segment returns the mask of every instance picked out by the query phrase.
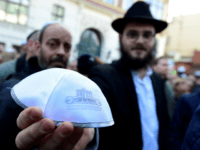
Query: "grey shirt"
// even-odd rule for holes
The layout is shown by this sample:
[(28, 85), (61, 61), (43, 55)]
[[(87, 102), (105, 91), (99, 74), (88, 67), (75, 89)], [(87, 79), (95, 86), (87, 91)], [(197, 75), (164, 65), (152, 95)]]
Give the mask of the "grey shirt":
[(176, 106), (177, 103), (175, 99), (175, 95), (173, 87), (169, 81), (166, 81), (165, 84), (165, 91), (167, 103), (168, 111), (170, 119), (171, 120), (172, 120)]
[(16, 65), (17, 59), (13, 59), (15, 60), (12, 60), (5, 62), (1, 64), (0, 65), (0, 84), (3, 83), (8, 76), (16, 72)]

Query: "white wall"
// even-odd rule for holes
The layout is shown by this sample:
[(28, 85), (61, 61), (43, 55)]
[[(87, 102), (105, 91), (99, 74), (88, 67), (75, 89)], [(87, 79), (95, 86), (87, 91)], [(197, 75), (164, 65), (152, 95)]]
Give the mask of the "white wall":
[[(93, 28), (99, 31), (102, 35), (103, 39), (101, 53), (101, 57), (102, 61), (106, 62), (110, 62), (115, 59), (118, 59), (120, 56), (118, 51), (119, 47), (118, 38), (118, 34), (112, 29), (111, 24), (113, 19), (109, 16), (103, 14), (86, 8), (82, 5), (78, 5), (72, 2), (63, 0), (31, 0), (31, 5), (30, 3), (29, 9), (28, 20), (27, 25), (23, 26), (1, 21), (0, 24), (0, 42), (4, 42), (6, 45), (6, 49), (10, 48), (14, 45), (21, 45), (21, 43), (33, 30), (37, 29), (41, 29), (43, 25), (47, 22), (51, 21), (53, 5), (56, 4), (63, 6), (65, 8), (65, 12), (64, 19), (63, 23), (67, 25), (69, 29), (72, 34), (73, 39), (72, 46), (72, 55), (71, 60), (76, 59), (77, 56), (75, 51), (76, 49), (76, 45), (79, 43), (81, 34), (83, 33), (83, 31), (89, 28)], [(109, 59), (106, 59), (109, 51), (111, 51), (111, 55)]]

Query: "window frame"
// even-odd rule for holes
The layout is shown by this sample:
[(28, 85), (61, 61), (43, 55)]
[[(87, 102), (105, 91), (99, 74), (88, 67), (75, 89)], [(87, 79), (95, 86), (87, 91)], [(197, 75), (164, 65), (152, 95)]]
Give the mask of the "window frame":
[[(64, 20), (65, 12), (65, 8), (64, 7), (57, 4), (54, 4), (53, 7), (52, 14), (52, 19), (50, 20), (55, 21), (58, 19), (56, 18), (61, 18), (61, 22), (65, 21)], [(63, 12), (62, 15), (59, 15), (58, 13), (60, 8), (61, 8)], [(56, 12), (54, 12), (54, 6), (56, 8)], [(54, 16), (55, 18), (54, 20), (53, 18)]]
[[(4, 21), (7, 22), (20, 25), (25, 26), (27, 25), (29, 13), (30, 0), (28, 0), (29, 2), (29, 4), (28, 5), (24, 5), (22, 4), (22, 0), (19, 0), (19, 2), (14, 2), (7, 0), (0, 0), (0, 2), (5, 2), (5, 6), (4, 10), (2, 9), (0, 9), (1, 10), (5, 11), (5, 15), (6, 15), (4, 19), (5, 20), (0, 20), (0, 21)], [(6, 16), (9, 14), (13, 15), (12, 14), (8, 12), (8, 8), (9, 4), (11, 4), (18, 5), (17, 14), (16, 13), (17, 18), (17, 22), (16, 23), (8, 21), (7, 21)], [(27, 20), (25, 24), (20, 23), (19, 18), (22, 13), (23, 15), (27, 16)], [(27, 11), (26, 14), (20, 12), (20, 8), (22, 7), (25, 7)]]
[(83, 54), (89, 54), (95, 57), (100, 57), (102, 45), (102, 37), (101, 33), (97, 30), (93, 28), (89, 28), (85, 30), (84, 30), (81, 35), (80, 37), (80, 41), (77, 48), (78, 48), (78, 56), (81, 56)]

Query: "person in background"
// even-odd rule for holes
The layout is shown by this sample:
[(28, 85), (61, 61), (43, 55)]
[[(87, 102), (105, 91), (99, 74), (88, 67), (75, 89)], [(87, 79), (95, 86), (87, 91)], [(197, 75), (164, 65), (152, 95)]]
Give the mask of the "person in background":
[(184, 78), (179, 78), (181, 77), (177, 78), (173, 81), (173, 84), (175, 95), (176, 102), (183, 94), (187, 93), (190, 93), (191, 85), (186, 82), (188, 81)]
[(190, 74), (189, 73), (188, 78), (194, 82), (198, 81), (196, 80), (198, 79), (194, 76), (196, 75)]
[(0, 64), (4, 62), (3, 57), (3, 55), (2, 55), (5, 50), (4, 49), (5, 45), (2, 43), (0, 43)]
[(200, 86), (197, 82), (197, 81), (196, 77), (192, 74), (191, 74), (189, 75), (188, 75), (186, 79), (187, 81), (188, 86), (190, 87), (190, 91), (188, 92), (192, 93), (195, 92), (199, 92), (200, 90)]
[(160, 74), (163, 79), (163, 80), (167, 80), (168, 78), (169, 64), (167, 58), (163, 56), (164, 57), (160, 57), (154, 60), (152, 67), (153, 70), (159, 74)]
[(200, 71), (198, 70), (199, 71), (195, 71), (194, 74), (197, 80), (197, 84), (199, 84), (200, 86)]
[(70, 62), (71, 63), (67, 66), (67, 70), (68, 69), (72, 70), (77, 71), (77, 61), (74, 61)]
[[(182, 146), (181, 146), (181, 150), (199, 150), (200, 149), (200, 105), (199, 105), (199, 101), (200, 101), (200, 92), (196, 93), (195, 96), (193, 98), (190, 98), (190, 100), (195, 101), (194, 103), (192, 102), (193, 103), (193, 106), (195, 105), (195, 107), (193, 107), (193, 109), (192, 109), (192, 115), (191, 115), (190, 123), (188, 124), (188, 127), (187, 129), (186, 132), (184, 132), (185, 133), (184, 139), (183, 139)], [(198, 102), (198, 103), (196, 103), (196, 105), (195, 105), (195, 102)], [(197, 99), (195, 100), (195, 99)]]
[(36, 56), (35, 46), (35, 42), (39, 40), (40, 35), (40, 31), (38, 30), (36, 30), (32, 32), (27, 38), (27, 52), (25, 54), (25, 60), (27, 61), (32, 57)]
[(27, 39), (25, 40), (23, 40), (19, 49), (19, 54), (22, 55), (27, 53), (27, 48), (28, 50), (27, 43)]
[(197, 107), (199, 106), (200, 102), (200, 91), (195, 91), (191, 90), (194, 88), (194, 83), (191, 79), (187, 78), (183, 79), (184, 78), (180, 79), (175, 84), (175, 90), (176, 96), (178, 92), (179, 93), (177, 98), (178, 98), (177, 102), (178, 101), (177, 105), (172, 122), (171, 123), (171, 130), (172, 144), (174, 148), (174, 150), (180, 150), (182, 146), (183, 141), (186, 133), (186, 131), (190, 123), (192, 117)]
[(56, 128), (53, 120), (47, 118), (43, 118), (42, 110), (38, 107), (30, 107), (24, 110), (12, 99), (10, 92), (12, 87), (20, 81), (26, 77), (32, 74), (45, 69), (52, 68), (66, 68), (71, 52), (72, 37), (71, 34), (66, 27), (60, 24), (57, 23), (53, 24), (49, 24), (43, 27), (40, 34), (39, 41), (34, 41), (36, 56), (31, 57), (26, 63), (24, 70), (22, 72), (14, 74), (11, 79), (4, 82), (0, 87), (0, 123), (1, 121), (0, 130), (0, 141), (2, 148), (11, 149), (13, 150), (18, 149), (49, 149), (53, 150), (60, 149), (58, 150), (75, 149), (89, 149), (96, 150), (98, 146), (97, 141), (94, 141), (94, 135), (97, 135), (94, 128), (86, 128), (82, 129), (74, 127), (71, 122), (66, 121)]
[(34, 42), (37, 41), (38, 41), (40, 32), (39, 30), (34, 30), (36, 31), (31, 32), (27, 38), (27, 44), (26, 42), (27, 49), (26, 54), (22, 54), (19, 58), (11, 60), (1, 64), (0, 67), (0, 83), (2, 83), (6, 80), (10, 78), (11, 75), (17, 72), (19, 72), (23, 70), (25, 66), (26, 62), (27, 61), (33, 56), (35, 56), (34, 47)]
[(87, 78), (88, 76), (88, 74), (91, 68), (97, 65), (102, 64), (103, 64), (100, 59), (98, 59), (88, 54), (84, 54), (86, 55), (83, 55), (78, 58), (78, 62), (77, 69), (78, 67), (78, 72), (86, 76)]
[(115, 122), (115, 126), (100, 129), (100, 133), (99, 150), (112, 149), (127, 150), (131, 149), (140, 150), (150, 150), (167, 149), (168, 146), (167, 142), (169, 138), (168, 136), (169, 130), (169, 118), (166, 99), (164, 89), (164, 82), (158, 74), (152, 71), (151, 66), (156, 54), (156, 42), (155, 35), (164, 30), (167, 26), (167, 22), (154, 19), (149, 9), (149, 6), (146, 2), (138, 1), (132, 5), (123, 18), (116, 19), (112, 23), (113, 28), (119, 35), (121, 58), (113, 63), (109, 64), (98, 65), (92, 68), (89, 73), (89, 78), (95, 82), (99, 86), (106, 98), (110, 106), (113, 116)]
[(169, 77), (168, 81), (171, 82), (169, 83), (173, 85), (173, 82), (179, 77), (175, 74), (171, 73), (169, 73)]
[(160, 57), (154, 60), (152, 67), (152, 69), (160, 75), (165, 82), (165, 90), (166, 96), (168, 107), (168, 111), (170, 118), (170, 120), (172, 120), (176, 106), (175, 96), (174, 89), (172, 85), (168, 79), (169, 69), (169, 65), (168, 60), (167, 58), (163, 56), (164, 57)]
[(186, 68), (183, 66), (179, 66), (177, 70), (177, 73), (178, 77), (182, 78), (186, 78), (187, 77), (186, 72)]
[(5, 44), (4, 43), (0, 43), (0, 51), (1, 63), (0, 64), (6, 62), (20, 57), (20, 55), (15, 49), (11, 48), (6, 48), (5, 50)]

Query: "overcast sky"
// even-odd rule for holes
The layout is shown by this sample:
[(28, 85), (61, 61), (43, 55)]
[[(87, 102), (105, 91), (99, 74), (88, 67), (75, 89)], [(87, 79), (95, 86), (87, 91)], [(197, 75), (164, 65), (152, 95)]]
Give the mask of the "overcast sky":
[(200, 13), (200, 0), (169, 0), (169, 16), (168, 21), (170, 21), (173, 16), (188, 15)]

